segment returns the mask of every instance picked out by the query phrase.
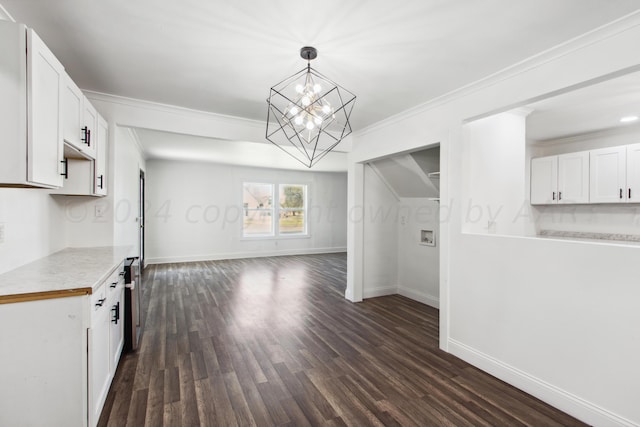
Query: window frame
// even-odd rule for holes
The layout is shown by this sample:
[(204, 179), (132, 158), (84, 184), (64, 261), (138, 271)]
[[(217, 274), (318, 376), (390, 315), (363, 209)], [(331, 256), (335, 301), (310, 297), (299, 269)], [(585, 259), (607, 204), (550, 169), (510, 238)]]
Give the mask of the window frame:
[[(309, 184), (305, 182), (291, 184), (287, 182), (285, 183), (275, 182), (266, 180), (262, 181), (258, 180), (243, 180), (241, 183), (241, 198), (240, 203), (242, 207), (243, 219), (239, 224), (241, 240), (297, 239), (310, 237), (308, 212), (309, 210)], [(271, 198), (272, 202), (270, 208), (245, 208), (244, 203), (244, 190), (246, 184), (261, 185), (270, 185), (272, 191)], [(271, 230), (269, 234), (264, 233), (260, 234), (246, 234), (244, 224), (244, 215), (246, 211), (266, 211), (271, 212), (272, 218)], [(280, 214), (287, 211), (302, 211), (304, 220), (303, 225), (303, 232), (299, 233), (280, 233)], [(293, 186), (302, 187), (304, 195), (303, 207), (299, 208), (282, 208), (280, 205), (280, 187)]]

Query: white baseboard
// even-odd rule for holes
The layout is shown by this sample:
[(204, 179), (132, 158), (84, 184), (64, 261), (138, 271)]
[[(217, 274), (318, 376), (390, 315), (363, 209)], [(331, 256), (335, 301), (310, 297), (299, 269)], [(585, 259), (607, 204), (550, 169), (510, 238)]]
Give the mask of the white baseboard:
[(300, 249), (296, 249), (272, 251), (238, 252), (232, 253), (222, 253), (199, 255), (171, 256), (172, 257), (151, 257), (145, 258), (145, 264), (157, 264), (174, 263), (189, 262), (208, 261), (234, 259), (268, 257), (279, 256), (306, 255), (332, 253), (339, 253), (346, 252), (346, 248), (342, 247), (336, 248), (322, 248)]
[(391, 295), (397, 294), (397, 286), (388, 286), (386, 287), (380, 287), (367, 289), (366, 287), (363, 291), (363, 299), (372, 298)]
[(471, 364), (510, 384), (575, 417), (590, 425), (599, 426), (640, 427), (640, 424), (634, 422), (609, 411), (544, 381), (464, 344), (453, 339), (448, 338), (449, 352)]
[(408, 298), (439, 309), (439, 298), (422, 292), (406, 288), (398, 287), (397, 293)]

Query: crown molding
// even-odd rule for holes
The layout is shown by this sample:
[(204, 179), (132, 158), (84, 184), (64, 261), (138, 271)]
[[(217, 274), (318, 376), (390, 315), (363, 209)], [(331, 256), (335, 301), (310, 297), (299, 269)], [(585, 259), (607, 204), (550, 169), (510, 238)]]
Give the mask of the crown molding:
[(604, 129), (592, 132), (588, 132), (564, 137), (541, 140), (530, 140), (530, 145), (537, 147), (544, 147), (562, 145), (579, 142), (614, 136), (625, 135), (633, 135), (640, 134), (640, 124), (636, 124), (634, 125), (619, 126), (612, 128)]
[(232, 124), (253, 127), (263, 129), (265, 125), (264, 121), (256, 120), (193, 109), (150, 101), (138, 99), (88, 90), (83, 90), (83, 93), (91, 100), (121, 105), (138, 109), (149, 110), (172, 114), (180, 116), (210, 120), (220, 121)]
[(615, 36), (640, 25), (640, 9), (609, 23), (596, 28), (523, 60), (478, 80), (389, 117), (353, 133), (356, 139), (371, 133), (385, 128), (425, 112), (469, 95), (473, 93), (525, 73), (544, 64), (549, 63), (601, 41)]

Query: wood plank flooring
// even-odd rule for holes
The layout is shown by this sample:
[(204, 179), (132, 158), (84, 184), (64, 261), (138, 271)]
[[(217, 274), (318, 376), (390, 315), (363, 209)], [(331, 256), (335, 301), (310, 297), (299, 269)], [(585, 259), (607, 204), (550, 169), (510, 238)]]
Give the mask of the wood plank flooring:
[(399, 296), (380, 297), (356, 304), (345, 301), (346, 254), (316, 255), (157, 265), (148, 266), (144, 273), (148, 311), (143, 339), (139, 352), (123, 355), (98, 425), (103, 426), (518, 426), (576, 426), (584, 424), (438, 349), (438, 310)]

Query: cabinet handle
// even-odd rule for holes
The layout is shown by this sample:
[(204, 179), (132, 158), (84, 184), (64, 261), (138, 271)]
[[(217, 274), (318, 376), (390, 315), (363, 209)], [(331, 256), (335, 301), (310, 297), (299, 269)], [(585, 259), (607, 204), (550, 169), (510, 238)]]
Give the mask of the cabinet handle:
[(619, 193), (619, 198), (622, 199), (623, 197), (623, 190), (624, 189), (620, 188)]
[(112, 289), (117, 287), (118, 282), (114, 282), (110, 285), (110, 289), (111, 287)]
[(104, 179), (103, 175), (101, 175), (98, 177), (99, 181), (99, 185), (98, 185), (100, 189), (103, 189), (103, 179)]
[(82, 142), (86, 144), (88, 144), (89, 136), (89, 130), (87, 126), (85, 126), (80, 130), (82, 131), (84, 135), (82, 139)]
[(556, 192), (552, 192), (552, 200), (554, 200), (555, 202), (556, 198)]
[(91, 131), (89, 128), (87, 131), (88, 135), (87, 140), (87, 144), (90, 148), (91, 144)]
[(114, 323), (117, 325), (120, 318), (120, 306), (119, 308), (120, 302), (118, 301), (111, 309), (113, 314), (112, 321)]
[(558, 200), (562, 200), (562, 192), (558, 192)]
[(628, 198), (630, 201), (631, 197), (631, 188), (629, 188), (628, 191)]
[(103, 298), (99, 299), (97, 303), (94, 305), (97, 307), (101, 307), (103, 306), (105, 301), (106, 301), (106, 298)]
[(66, 179), (68, 179), (68, 160), (67, 158), (63, 158), (65, 159), (60, 162), (64, 164), (64, 172), (59, 175), (65, 176), (63, 177)]

